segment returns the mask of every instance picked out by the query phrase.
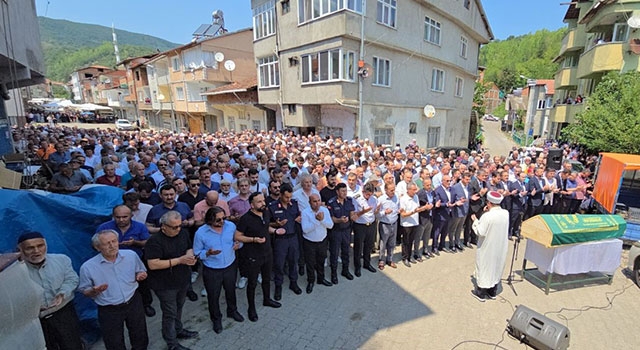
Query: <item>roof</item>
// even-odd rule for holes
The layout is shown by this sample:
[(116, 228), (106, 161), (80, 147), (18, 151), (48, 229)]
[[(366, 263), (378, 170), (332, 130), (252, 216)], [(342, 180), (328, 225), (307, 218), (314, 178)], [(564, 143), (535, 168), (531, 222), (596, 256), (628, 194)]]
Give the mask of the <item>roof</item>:
[(495, 39), (494, 35), (492, 31), (489, 23), (488, 18), (480, 0), (477, 0), (476, 3), (478, 9), (480, 13), (480, 15), (483, 21), (488, 34), (489, 34), (489, 39), (491, 40)]
[(536, 81), (536, 85), (545, 85), (547, 89), (547, 90), (546, 94), (553, 95), (555, 91), (555, 81), (552, 79), (539, 79), (537, 80)]
[(208, 38), (201, 40), (192, 40), (191, 42), (178, 47), (174, 48), (158, 53), (157, 55), (164, 55), (173, 52), (180, 52), (208, 41), (215, 40), (219, 38), (228, 36), (236, 34), (247, 31), (252, 31), (253, 29), (251, 26), (250, 28), (246, 28), (238, 30), (233, 32), (229, 32), (213, 37)]
[(592, 6), (579, 22), (579, 24), (585, 24), (590, 22), (602, 8), (606, 6), (614, 3), (618, 1), (619, 0), (596, 0)]
[(229, 93), (244, 92), (257, 89), (257, 78), (255, 77), (243, 81), (237, 82), (233, 82), (229, 84), (225, 85), (219, 87), (201, 94), (203, 96), (209, 96), (225, 94)]
[(132, 57), (122, 60), (121, 61), (116, 64), (118, 65), (123, 65), (134, 60), (142, 58), (149, 59), (153, 58), (155, 56), (159, 54), (157, 53), (152, 53), (154, 54), (150, 54), (136, 57)]
[(604, 152), (599, 154), (603, 157), (611, 158), (615, 160), (619, 163), (624, 164), (626, 168), (640, 169), (640, 155), (631, 154), (611, 153), (606, 153)]
[(580, 10), (577, 8), (576, 3), (570, 3), (570, 5), (565, 15), (564, 20), (565, 21), (572, 19), (578, 19), (579, 17)]

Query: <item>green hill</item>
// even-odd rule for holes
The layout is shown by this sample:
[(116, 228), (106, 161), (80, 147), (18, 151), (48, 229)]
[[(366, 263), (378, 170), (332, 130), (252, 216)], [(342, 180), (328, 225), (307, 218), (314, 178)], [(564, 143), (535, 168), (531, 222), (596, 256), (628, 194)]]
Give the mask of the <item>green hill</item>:
[(509, 91), (516, 86), (523, 86), (524, 80), (519, 75), (537, 79), (552, 79), (560, 66), (552, 61), (559, 53), (563, 38), (566, 32), (566, 28), (562, 28), (555, 31), (550, 31), (545, 29), (517, 37), (510, 37), (505, 40), (497, 40), (483, 46), (480, 51), (479, 60), (479, 65), (486, 67), (485, 74), (485, 81), (493, 81), (504, 91)]
[[(66, 82), (73, 71), (84, 66), (95, 64), (113, 67), (116, 63), (112, 40), (112, 30), (108, 27), (97, 25), (78, 23), (65, 20), (61, 20), (44, 17), (38, 17), (46, 70), (46, 76), (50, 79), (57, 81)], [(121, 59), (149, 54), (158, 50), (163, 51), (180, 45), (155, 37), (116, 29), (120, 54)]]

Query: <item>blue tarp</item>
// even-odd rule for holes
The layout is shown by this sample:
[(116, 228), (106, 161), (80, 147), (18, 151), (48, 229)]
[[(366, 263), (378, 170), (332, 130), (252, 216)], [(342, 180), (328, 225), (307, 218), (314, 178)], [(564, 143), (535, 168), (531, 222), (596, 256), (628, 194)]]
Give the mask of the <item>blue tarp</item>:
[[(118, 188), (107, 186), (98, 185), (81, 190), (73, 194), (64, 195), (41, 191), (8, 190), (0, 189), (0, 222), (5, 232), (0, 240), (0, 253), (16, 251), (16, 243), (19, 235), (28, 231), (39, 231), (45, 236), (48, 246), (48, 252), (65, 254), (71, 258), (74, 269), (78, 272), (82, 263), (98, 253), (91, 246), (90, 240), (96, 229), (100, 224), (111, 219), (112, 208), (116, 205), (121, 204), (124, 191)], [(85, 322), (95, 320), (97, 316), (95, 303), (76, 292), (76, 306), (79, 316)]]

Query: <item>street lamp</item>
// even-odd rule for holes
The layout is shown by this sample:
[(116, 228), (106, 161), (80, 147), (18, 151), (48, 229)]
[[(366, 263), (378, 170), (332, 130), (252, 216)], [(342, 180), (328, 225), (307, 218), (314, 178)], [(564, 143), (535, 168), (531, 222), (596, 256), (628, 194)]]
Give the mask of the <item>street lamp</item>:
[(534, 97), (537, 93), (536, 85), (537, 85), (536, 79), (531, 79), (523, 75), (519, 77), (527, 80), (527, 85), (529, 88), (529, 103), (527, 111), (527, 114), (525, 122), (525, 146), (529, 146), (529, 140), (530, 132), (532, 137), (533, 132), (531, 126), (532, 123), (535, 118), (535, 104)]

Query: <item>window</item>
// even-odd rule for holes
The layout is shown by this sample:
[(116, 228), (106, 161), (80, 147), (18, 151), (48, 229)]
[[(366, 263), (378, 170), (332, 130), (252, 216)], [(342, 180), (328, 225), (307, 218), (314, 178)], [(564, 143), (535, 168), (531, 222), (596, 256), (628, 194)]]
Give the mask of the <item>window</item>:
[(140, 80), (140, 72), (136, 70), (135, 73), (135, 80), (138, 81)]
[(434, 91), (440, 92), (444, 92), (444, 86), (445, 72), (442, 70), (435, 68), (432, 71), (432, 75), (431, 90)]
[(391, 145), (392, 143), (393, 129), (391, 128), (379, 128), (374, 129), (374, 143), (377, 145)]
[(464, 0), (464, 3), (463, 4), (465, 8), (469, 10), (471, 5), (471, 0)]
[(462, 36), (461, 35), (460, 42), (460, 56), (464, 58), (467, 58), (468, 43), (468, 39), (466, 37)]
[(258, 131), (262, 130), (261, 129), (261, 121), (259, 120), (252, 120), (252, 129)]
[(142, 91), (138, 91), (137, 93), (138, 97), (138, 101), (140, 102), (144, 102), (144, 95)]
[(440, 127), (430, 127), (428, 128), (427, 137), (427, 148), (433, 148), (438, 146), (440, 142), (439, 140), (440, 134)]
[(396, 0), (377, 0), (377, 12), (376, 19), (378, 23), (381, 23), (394, 28), (396, 27)]
[(441, 29), (441, 23), (434, 20), (428, 17), (425, 17), (425, 27), (424, 40), (437, 45), (440, 45)]
[(173, 57), (172, 60), (172, 69), (175, 73), (175, 71), (179, 71), (180, 67), (179, 57)]
[(417, 122), (410, 122), (409, 125), (409, 134), (416, 134), (417, 132)]
[(233, 116), (228, 116), (228, 124), (229, 130), (235, 130), (235, 117)]
[(385, 86), (390, 87), (391, 61), (383, 58), (373, 57), (373, 68), (376, 76), (373, 83), (374, 85)]
[(258, 59), (258, 65), (259, 87), (262, 88), (277, 87), (280, 85), (279, 78), (279, 62), (277, 56), (271, 56), (267, 57)]
[(546, 101), (544, 100), (538, 100), (537, 107), (537, 109), (544, 109), (546, 105)]
[(290, 0), (281, 0), (282, 14), (286, 14), (290, 12)]
[(245, 124), (240, 124), (240, 131), (244, 131), (247, 130), (247, 125)]
[(464, 80), (460, 77), (456, 77), (455, 84), (455, 92), (454, 90), (455, 97), (463, 97)]
[(182, 87), (176, 87), (176, 99), (179, 100), (185, 100), (184, 88)]
[(628, 37), (629, 27), (626, 23), (615, 23), (614, 28), (612, 40), (614, 42), (623, 42), (627, 41)]
[(323, 126), (321, 126), (317, 128), (317, 134), (321, 136), (331, 136), (334, 138), (338, 138), (338, 137), (342, 138), (343, 134), (343, 128), (337, 127)]
[(351, 81), (355, 80), (356, 66), (355, 53), (338, 49), (331, 49), (333, 50), (324, 51), (317, 53), (307, 54), (301, 56), (302, 64), (302, 84), (307, 83), (346, 80)]
[(276, 30), (275, 15), (275, 7), (273, 1), (270, 1), (258, 7), (253, 10), (253, 28), (254, 40), (256, 40), (275, 34)]
[(298, 0), (298, 23), (301, 24), (339, 11), (344, 10), (350, 10), (358, 13), (362, 13), (362, 0)]
[(287, 107), (289, 115), (295, 115), (297, 112), (297, 106), (294, 104), (288, 104)]

